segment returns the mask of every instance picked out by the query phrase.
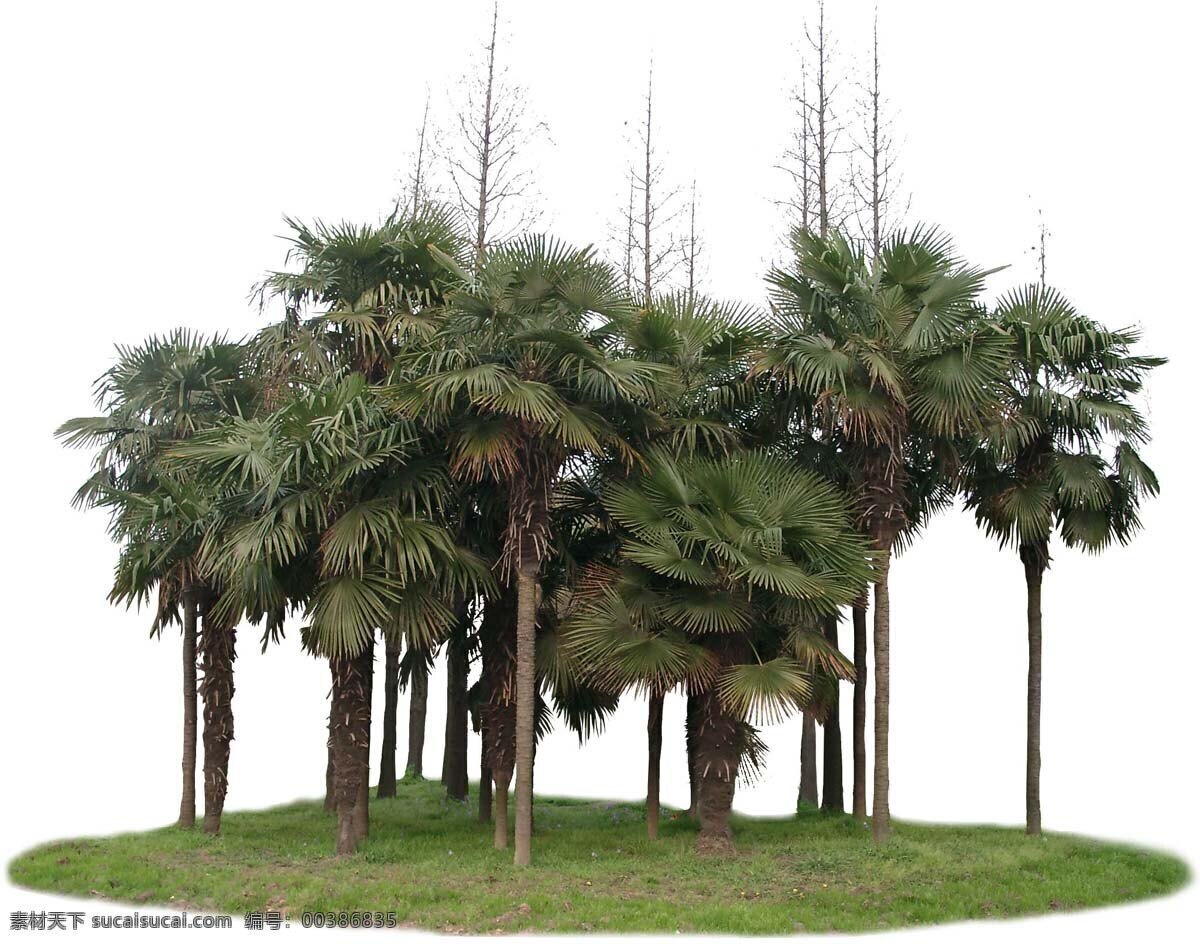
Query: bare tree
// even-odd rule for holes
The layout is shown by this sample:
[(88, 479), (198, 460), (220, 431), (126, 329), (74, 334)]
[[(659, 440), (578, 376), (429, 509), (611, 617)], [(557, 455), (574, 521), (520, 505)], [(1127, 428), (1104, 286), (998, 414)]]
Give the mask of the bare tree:
[(843, 145), (843, 127), (836, 106), (840, 84), (836, 63), (836, 44), (826, 24), (824, 0), (818, 0), (815, 30), (806, 23), (804, 30), (804, 47), (801, 54), (800, 81), (791, 94), (795, 123), (790, 144), (778, 166), (791, 180), (791, 191), (780, 203), (790, 210), (792, 224), (824, 235), (843, 224), (848, 214), (846, 172), (843, 166), (847, 152)]
[[(789, 193), (779, 203), (788, 210), (791, 225), (826, 236), (830, 230), (843, 226), (852, 209), (847, 163), (848, 152), (843, 145), (843, 126), (836, 107), (840, 83), (836, 61), (836, 44), (826, 22), (824, 0), (817, 0), (815, 28), (806, 22), (800, 61), (800, 80), (791, 93), (795, 123), (790, 142), (778, 166), (790, 179)], [(802, 716), (801, 773), (796, 808), (818, 803), (815, 720), (807, 711)], [(841, 764), (840, 730), (835, 709), (826, 723), (825, 738), (829, 742), (824, 753), (827, 772), (826, 783), (840, 784), (840, 776), (827, 776), (831, 770)], [(829, 796), (825, 805), (840, 810), (842, 799)]]
[(427, 90), (422, 120), (418, 134), (418, 143), (411, 170), (408, 188), (410, 209), (414, 215), (422, 204), (428, 201), (430, 196), (427, 147), (428, 126), (430, 103), (430, 96)]
[(703, 250), (703, 241), (696, 229), (697, 197), (696, 182), (693, 178), (688, 209), (688, 228), (681, 247), (686, 280), (687, 297), (691, 300), (695, 299), (697, 282), (701, 276), (701, 257)]
[(679, 240), (670, 232), (678, 216), (678, 190), (666, 186), (664, 165), (658, 155), (654, 141), (654, 106), (653, 67), (652, 63), (648, 75), (644, 117), (638, 128), (638, 157), (630, 171), (630, 200), (622, 221), (625, 239), (625, 274), (629, 286), (637, 285), (645, 299), (650, 299), (656, 286), (674, 274), (681, 260)]
[(1042, 289), (1046, 289), (1046, 248), (1047, 238), (1050, 234), (1045, 223), (1042, 211), (1040, 207), (1037, 211), (1038, 217), (1038, 243), (1036, 247), (1038, 261), (1039, 283)]
[(881, 92), (880, 77), (878, 10), (876, 5), (873, 22), (871, 68), (869, 81), (864, 84), (860, 107), (859, 135), (854, 147), (854, 160), (850, 180), (860, 235), (876, 257), (879, 253), (882, 241), (908, 210), (909, 200), (900, 203), (901, 179), (896, 169), (897, 158), (892, 119), (888, 113), (886, 102)]
[(526, 147), (545, 132), (545, 124), (530, 119), (524, 89), (508, 81), (506, 68), (498, 62), (499, 42), (498, 2), (494, 4), (490, 27), (480, 67), (463, 81), (451, 138), (442, 140), (438, 147), (444, 158), (454, 196), (473, 231), (476, 267), (480, 265), (488, 246), (532, 224), (537, 217), (532, 169), (521, 160)]

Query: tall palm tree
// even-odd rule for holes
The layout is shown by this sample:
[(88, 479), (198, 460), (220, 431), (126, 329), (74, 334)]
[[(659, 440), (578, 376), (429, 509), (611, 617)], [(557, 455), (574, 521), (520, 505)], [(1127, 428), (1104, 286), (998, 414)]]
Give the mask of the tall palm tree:
[[(302, 379), (316, 380), (345, 369), (361, 372), (372, 384), (384, 381), (399, 351), (431, 335), (446, 292), (458, 283), (458, 265), (469, 257), (468, 239), (454, 211), (429, 202), (415, 204), (403, 213), (398, 210), (379, 224), (328, 223), (287, 220), (291, 232), (286, 270), (269, 273), (256, 290), (261, 300), (282, 300), (286, 317), (261, 331), (251, 342), (260, 372), (274, 379), (282, 403), (288, 385)], [(379, 795), (395, 795), (396, 707), (402, 685), (408, 684), (410, 703), (406, 775), (422, 777), (430, 653), (410, 650), (401, 663), (398, 639), (385, 642), (385, 711)], [(449, 672), (451, 684), (465, 689), (466, 678), (457, 662)], [(459, 750), (465, 767), (465, 734)]]
[[(657, 405), (666, 427), (653, 433), (652, 440), (665, 445), (678, 455), (720, 455), (750, 439), (761, 439), (761, 386), (748, 379), (746, 371), (767, 337), (761, 313), (750, 307), (711, 299), (691, 291), (658, 294), (619, 323), (622, 344), (636, 357), (671, 367), (672, 381)], [(677, 679), (664, 686), (664, 678), (647, 681), (648, 717), (647, 823), (651, 839), (657, 834), (662, 733), (663, 696), (683, 680)], [(697, 786), (693, 737), (685, 736), (694, 813)], [(689, 693), (687, 718), (694, 715), (699, 696)]]
[(850, 602), (869, 578), (867, 542), (856, 534), (836, 490), (785, 458), (750, 452), (717, 459), (674, 459), (658, 450), (648, 470), (634, 481), (611, 484), (604, 498), (605, 507), (625, 533), (617, 566), (598, 576), (570, 620), (567, 637), (580, 664), (598, 680), (618, 688), (639, 687), (653, 695), (684, 683), (698, 697), (698, 723), (694, 732), (699, 788), (700, 850), (721, 852), (730, 847), (729, 816), (738, 772), (757, 738), (752, 724), (777, 720), (794, 710), (813, 707), (821, 672), (849, 678), (853, 669), (817, 628), (821, 617)]
[(1134, 403), (1148, 372), (1166, 359), (1132, 354), (1140, 333), (1132, 328), (1110, 331), (1080, 313), (1056, 290), (1034, 284), (1010, 292), (998, 304), (994, 318), (1013, 339), (1015, 355), (1004, 389), (1003, 412), (975, 453), (964, 494), (980, 526), (1006, 546), (1014, 546), (1024, 567), (1027, 592), (1028, 661), (1026, 771), (1026, 833), (1041, 835), (1040, 774), (1040, 727), (1042, 626), (1041, 597), (1043, 577), (1051, 559), (1050, 540), (1056, 531), (1067, 546), (1098, 552), (1114, 542), (1127, 543), (1140, 526), (1137, 510), (1142, 499), (1159, 491), (1156, 477), (1137, 451), (1148, 439), (1148, 426)]
[[(506, 491), (507, 510), (499, 563), (502, 577), (516, 592), (516, 725), (515, 740), (516, 812), (514, 862), (522, 866), (530, 863), (535, 702), (535, 637), (539, 574), (551, 541), (551, 496), (566, 466), (578, 457), (613, 455), (628, 464), (637, 460), (615, 417), (631, 414), (652, 397), (656, 366), (620, 355), (605, 325), (629, 305), (615, 273), (588, 249), (573, 249), (542, 236), (494, 248), (474, 276), (462, 273), (466, 287), (450, 296), (445, 316), (429, 348), (400, 367), (393, 397), (398, 409), (409, 415), (430, 417), (448, 423), (452, 473), (467, 482), (490, 478)], [(508, 788), (496, 778), (497, 793)]]
[(977, 298), (988, 272), (963, 264), (948, 239), (933, 230), (893, 235), (872, 261), (840, 234), (822, 237), (800, 230), (793, 237), (794, 261), (768, 275), (778, 335), (754, 369), (787, 388), (803, 391), (815, 399), (826, 429), (836, 432), (845, 444), (856, 513), (878, 556), (874, 579), (875, 719), (873, 836), (881, 842), (890, 834), (888, 742), (890, 615), (888, 576), (892, 551), (907, 527), (913, 503), (909, 475), (915, 448), (935, 457), (954, 454), (944, 443), (978, 429), (996, 408), (998, 384), (1008, 364), (1008, 338), (981, 321)]
[[(156, 589), (159, 598), (151, 633), (158, 636), (167, 623), (180, 622), (183, 633), (183, 711), (182, 786), (179, 825), (194, 826), (197, 737), (197, 645), (205, 664), (206, 744), (206, 831), (218, 831), (233, 722), (228, 698), (213, 716), (219, 688), (231, 694), (232, 627), (219, 626), (208, 617), (207, 606), (212, 590), (198, 575), (195, 556), (211, 515), (203, 496), (185, 476), (165, 469), (161, 460), (171, 446), (233, 415), (253, 410), (257, 394), (248, 376), (243, 347), (222, 338), (207, 339), (182, 329), (162, 337), (152, 337), (138, 346), (118, 347), (116, 363), (96, 382), (95, 396), (102, 415), (75, 418), (64, 423), (55, 433), (69, 446), (94, 448), (93, 474), (76, 494), (76, 505), (109, 509), (111, 535), (124, 544), (110, 597), (113, 602), (144, 603)], [(205, 613), (205, 634), (198, 635), (198, 615)]]

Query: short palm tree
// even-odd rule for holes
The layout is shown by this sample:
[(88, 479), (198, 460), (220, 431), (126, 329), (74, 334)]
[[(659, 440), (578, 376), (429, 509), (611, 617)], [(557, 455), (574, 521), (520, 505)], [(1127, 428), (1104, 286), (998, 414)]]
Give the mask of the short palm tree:
[[(538, 576), (551, 543), (551, 497), (567, 464), (584, 457), (611, 456), (629, 465), (637, 460), (624, 431), (654, 394), (654, 381), (663, 371), (616, 351), (607, 324), (629, 306), (616, 274), (589, 249), (577, 250), (540, 236), (493, 248), (475, 276), (462, 272), (466, 287), (450, 296), (446, 312), (429, 348), (398, 367), (393, 399), (401, 413), (446, 424), (452, 473), (464, 481), (492, 480), (504, 490), (507, 506), (499, 564), (502, 578), (516, 589), (516, 812), (514, 862), (522, 866), (530, 863), (535, 702), (535, 628), (538, 605)], [(504, 771), (491, 770), (498, 792), (508, 789)]]
[[(210, 508), (201, 490), (185, 475), (165, 469), (161, 460), (170, 447), (233, 415), (253, 410), (257, 392), (248, 377), (243, 347), (222, 338), (206, 339), (182, 329), (131, 347), (118, 347), (116, 363), (96, 382), (96, 401), (103, 414), (66, 421), (56, 433), (70, 446), (95, 448), (94, 473), (76, 494), (76, 504), (110, 510), (110, 531), (123, 545), (110, 600), (142, 604), (157, 590), (158, 600), (152, 631), (157, 636), (167, 623), (180, 622), (183, 630), (183, 782), (179, 821), (184, 828), (194, 826), (197, 731), (197, 643), (205, 662), (205, 830), (217, 832), (223, 803), (232, 720), (228, 700), (217, 693), (232, 689), (232, 627), (218, 625), (207, 612), (212, 590), (197, 573), (196, 553), (210, 520)], [(198, 614), (204, 613), (205, 633), (197, 636)]]
[(648, 470), (634, 480), (612, 484), (603, 499), (608, 512), (625, 534), (616, 566), (593, 576), (568, 624), (566, 636), (581, 666), (599, 682), (620, 689), (632, 687), (656, 694), (684, 685), (698, 698), (695, 741), (701, 851), (726, 851), (730, 843), (729, 816), (738, 772), (756, 735), (752, 726), (813, 705), (822, 670), (848, 679), (853, 669), (816, 628), (821, 617), (852, 601), (870, 577), (867, 542), (856, 534), (837, 491), (785, 458), (750, 452), (712, 459), (676, 459), (657, 451)]
[(1140, 335), (1133, 329), (1110, 331), (1079, 313), (1057, 290), (1032, 284), (1009, 293), (998, 304), (994, 318), (1013, 339), (1015, 355), (1004, 389), (1004, 410), (975, 453), (964, 492), (980, 526), (1004, 545), (1017, 549), (1026, 577), (1028, 649), (1026, 785), (1026, 832), (1041, 834), (1040, 765), (1041, 646), (1042, 640), (1041, 590), (1044, 573), (1050, 564), (1050, 539), (1056, 531), (1066, 545), (1097, 552), (1114, 542), (1127, 543), (1139, 527), (1139, 501), (1158, 492), (1158, 480), (1137, 451), (1148, 439), (1148, 429), (1134, 402), (1149, 370), (1166, 360), (1131, 353)]
[(998, 387), (1008, 364), (1008, 338), (982, 321), (977, 299), (987, 272), (965, 265), (955, 254), (949, 240), (933, 231), (894, 234), (872, 262), (840, 234), (821, 237), (802, 230), (793, 235), (794, 262), (769, 274), (772, 304), (777, 316), (777, 335), (754, 368), (756, 372), (813, 398), (822, 415), (822, 425), (843, 442), (850, 471), (850, 489), (858, 519), (879, 555), (874, 581), (875, 718), (873, 835), (881, 842), (889, 835), (888, 735), (890, 616), (888, 573), (893, 548), (910, 523), (909, 512), (913, 504), (909, 468), (936, 464), (909, 453), (916, 447), (933, 457), (953, 452), (943, 444), (976, 430), (997, 410)]
[(454, 619), (450, 603), (457, 593), (485, 591), (491, 578), (484, 564), (456, 545), (437, 514), (447, 486), (439, 461), (420, 455), (420, 439), (411, 424), (396, 421), (363, 375), (355, 372), (299, 393), (274, 413), (257, 420), (238, 420), (175, 449), (174, 455), (202, 470), (221, 490), (225, 518), (201, 551), (206, 566), (226, 587), (217, 609), (279, 627), (287, 610), (302, 607), (306, 620), (303, 637), (307, 650), (329, 661), (333, 686), (331, 738), (337, 819), (337, 854), (351, 854), (366, 833), (372, 659), (376, 636), (405, 638), (410, 649), (430, 650), (444, 639)]

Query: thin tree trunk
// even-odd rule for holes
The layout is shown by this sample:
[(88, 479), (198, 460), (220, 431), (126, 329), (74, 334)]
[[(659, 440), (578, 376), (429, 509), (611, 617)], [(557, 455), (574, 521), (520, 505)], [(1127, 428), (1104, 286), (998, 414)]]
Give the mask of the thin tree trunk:
[(696, 739), (695, 734), (700, 725), (699, 709), (700, 705), (699, 696), (690, 693), (687, 697), (685, 725), (685, 736), (690, 793), (688, 815), (692, 817), (698, 817), (699, 789), (699, 780), (696, 763)]
[(889, 733), (890, 665), (890, 607), (888, 587), (888, 575), (890, 567), (890, 546), (881, 552), (874, 588), (874, 660), (875, 670), (874, 765), (872, 832), (875, 841), (881, 843), (887, 840), (890, 834), (888, 737)]
[(480, 681), (479, 708), (481, 740), (481, 780), (489, 783), (488, 793), (481, 785), (480, 818), (491, 817), (493, 806), (498, 811), (502, 799), (505, 804), (506, 823), (503, 830), (497, 827), (497, 842), (503, 837), (503, 848), (507, 847), (507, 787), (511, 782), (515, 761), (516, 686), (515, 679), (516, 645), (516, 621), (515, 588), (507, 586), (500, 595), (485, 601), (480, 631), (482, 672)]
[(331, 741), (335, 763), (334, 781), (337, 816), (336, 852), (339, 856), (354, 854), (359, 840), (355, 820), (362, 785), (369, 762), (368, 746), (369, 708), (366, 674), (366, 660), (360, 655), (353, 658), (330, 659), (332, 682), (332, 713)]
[(446, 656), (447, 676), (447, 705), (442, 773), (442, 781), (450, 798), (463, 802), (467, 802), (469, 773), (467, 763), (468, 706), (467, 699), (469, 664), (467, 645), (469, 610), (465, 599), (456, 607), (456, 622), (447, 646)]
[(813, 716), (808, 712), (803, 712), (802, 717), (801, 750), (800, 781), (797, 802), (797, 810), (801, 811), (807, 806), (814, 807), (819, 803), (818, 790), (816, 756), (816, 728)]
[(1042, 581), (1045, 565), (1032, 554), (1024, 554), (1027, 591), (1028, 664), (1027, 697), (1026, 801), (1026, 833), (1033, 836), (1041, 836), (1040, 775), (1041, 758), (1040, 749), (1041, 683), (1042, 667), (1042, 624), (1041, 599)]
[[(840, 684), (835, 681), (831, 701), (823, 727), (823, 775), (821, 808), (826, 811), (840, 813), (844, 812), (842, 740), (840, 722)], [(838, 647), (838, 617), (834, 615), (826, 618), (824, 629), (825, 638), (834, 648)]]
[(362, 736), (365, 740), (363, 751), (364, 758), (359, 775), (360, 779), (354, 813), (354, 824), (356, 839), (360, 842), (369, 836), (369, 789), (370, 769), (369, 765), (374, 658), (374, 638), (372, 637), (360, 658), (360, 670), (365, 700), (365, 724)]
[(701, 854), (729, 854), (732, 850), (732, 836), (729, 822), (739, 761), (739, 734), (736, 720), (727, 713), (716, 691), (709, 691), (699, 696), (699, 723), (696, 735), (696, 755), (699, 786), (698, 808), (700, 827), (697, 848)]
[(399, 688), (401, 645), (399, 641), (388, 637), (385, 641), (385, 699), (383, 719), (382, 745), (379, 770), (378, 798), (392, 798), (396, 796), (396, 780), (397, 724)]
[(867, 690), (867, 652), (866, 595), (852, 607), (855, 678), (853, 696), (853, 787), (852, 814), (858, 820), (867, 822), (866, 786), (866, 737), (865, 733)]
[(183, 674), (183, 741), (182, 774), (183, 780), (179, 820), (179, 825), (184, 828), (194, 828), (196, 815), (196, 777), (198, 721), (196, 648), (197, 644), (197, 605), (194, 591), (188, 589), (183, 592), (183, 638), (182, 642)]
[(537, 589), (537, 561), (531, 558), (523, 558), (517, 567), (517, 611), (516, 634), (517, 648), (516, 671), (516, 816), (514, 842), (514, 864), (525, 867), (531, 863), (533, 765), (536, 673), (535, 661)]
[(647, 835), (650, 840), (657, 840), (660, 814), (660, 776), (664, 695), (660, 694), (652, 694), (649, 699), (647, 728), (648, 736), (648, 758), (646, 812)]
[(423, 777), (423, 761), (428, 695), (428, 676), (429, 670), (424, 658), (418, 657), (413, 662), (410, 679), (410, 705), (408, 739), (408, 752), (405, 777), (419, 779)]
[(490, 769), (481, 760), (478, 797), (478, 818), (481, 823), (491, 822), (492, 817), (493, 795), (493, 781)]
[(509, 821), (509, 778), (507, 772), (494, 773), (495, 787), (493, 796), (494, 818), (494, 847), (499, 850), (507, 849), (508, 845)]
[(494, 6), (490, 43), (488, 47), (488, 60), (483, 122), (480, 137), (479, 189), (476, 224), (475, 271), (478, 272), (482, 267), (486, 246), (487, 224), (487, 213), (489, 202), (489, 177), (492, 164), (491, 151), (493, 120), (494, 71), (498, 12), (498, 2)]
[(235, 659), (236, 630), (219, 625), (206, 616), (200, 641), (204, 677), (199, 689), (204, 702), (204, 796), (205, 802), (203, 831), (210, 834), (218, 834), (227, 790), (230, 747), (234, 734), (232, 699), (234, 692), (233, 664)]

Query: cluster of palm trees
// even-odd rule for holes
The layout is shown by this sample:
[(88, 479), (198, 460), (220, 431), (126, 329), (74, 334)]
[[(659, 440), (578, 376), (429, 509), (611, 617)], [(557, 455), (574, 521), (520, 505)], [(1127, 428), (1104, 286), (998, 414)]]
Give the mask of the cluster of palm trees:
[[(875, 254), (843, 236), (795, 232), (790, 262), (770, 272), (766, 310), (680, 293), (634, 298), (617, 272), (592, 251), (529, 235), (489, 248), (480, 260), (450, 211), (428, 204), (366, 226), (295, 223), (286, 271), (271, 273), (258, 289), (284, 316), (241, 343), (180, 331), (122, 350), (96, 387), (99, 416), (72, 419), (58, 431), (68, 444), (94, 449), (95, 467), (76, 501), (106, 510), (121, 551), (110, 598), (127, 603), (157, 600), (152, 631), (182, 627), (185, 707), (181, 825), (194, 825), (197, 690), (203, 705), (204, 830), (218, 833), (227, 784), (237, 627), (259, 626), (264, 647), (281, 639), (286, 618), (300, 614), (302, 646), (330, 666), (328, 809), (336, 811), (336, 853), (352, 854), (367, 834), (375, 644), (385, 645), (385, 712), (379, 795), (394, 795), (397, 689), (444, 650), (448, 668), (446, 791), (466, 799), (468, 725), (482, 736), (480, 818), (493, 820), (496, 847), (509, 845), (509, 790), (515, 788), (514, 862), (530, 863), (535, 745), (557, 714), (583, 738), (597, 733), (624, 693), (648, 696), (647, 832), (656, 837), (664, 697), (685, 694), (687, 756), (701, 851), (727, 849), (735, 782), (766, 762), (759, 728), (794, 712), (835, 725), (841, 683), (853, 683), (853, 814), (867, 819), (867, 610), (873, 596), (874, 704), (873, 834), (888, 837), (889, 561), (935, 513), (962, 498), (988, 533), (1017, 551), (1029, 584), (1028, 831), (1039, 832), (1040, 589), (1055, 532), (1064, 543), (1095, 551), (1136, 531), (1138, 505), (1158, 484), (1138, 453), (1148, 433), (1135, 401), (1156, 358), (1134, 355), (1135, 330), (1110, 331), (1075, 311), (1059, 293), (1037, 284), (984, 304), (985, 271), (964, 263), (943, 233), (920, 229), (894, 234)], [(826, 805), (842, 809), (840, 736), (826, 735)], [(838, 621), (852, 614), (853, 658), (838, 651)]]

